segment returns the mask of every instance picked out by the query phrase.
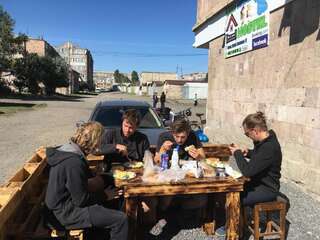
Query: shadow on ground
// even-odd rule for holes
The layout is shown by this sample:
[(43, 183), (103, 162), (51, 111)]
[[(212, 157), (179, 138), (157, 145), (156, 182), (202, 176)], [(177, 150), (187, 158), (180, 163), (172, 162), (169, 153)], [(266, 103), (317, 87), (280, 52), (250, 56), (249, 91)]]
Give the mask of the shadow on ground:
[(89, 98), (94, 95), (87, 95), (83, 94), (79, 95), (70, 95), (72, 96), (62, 95), (58, 94), (50, 96), (34, 95), (22, 95), (19, 94), (15, 95), (9, 95), (2, 98), (9, 99), (18, 99), (24, 101), (59, 101), (78, 102), (83, 102), (85, 98)]

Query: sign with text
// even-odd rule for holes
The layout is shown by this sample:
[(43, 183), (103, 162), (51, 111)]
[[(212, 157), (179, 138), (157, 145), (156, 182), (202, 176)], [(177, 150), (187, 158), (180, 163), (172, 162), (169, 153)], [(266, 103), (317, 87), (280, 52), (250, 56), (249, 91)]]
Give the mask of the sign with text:
[(253, 50), (261, 48), (268, 46), (269, 42), (269, 13), (267, 0), (239, 0), (234, 6), (230, 8), (227, 14), (227, 20), (225, 34), (225, 41), (224, 52), (226, 58), (247, 52)]

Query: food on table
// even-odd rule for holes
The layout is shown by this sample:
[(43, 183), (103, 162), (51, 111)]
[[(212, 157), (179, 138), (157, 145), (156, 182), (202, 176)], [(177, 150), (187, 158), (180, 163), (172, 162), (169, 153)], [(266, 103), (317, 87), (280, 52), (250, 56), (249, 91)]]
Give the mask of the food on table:
[(219, 168), (225, 168), (225, 164), (224, 163), (219, 161), (218, 163), (217, 161), (216, 167)]
[(124, 163), (124, 166), (128, 168), (134, 168), (132, 169), (141, 168), (143, 167), (143, 162), (135, 161), (131, 161), (133, 162), (128, 162)]
[(244, 175), (241, 174), (241, 173), (235, 170), (230, 166), (226, 166), (226, 170), (225, 168), (227, 174), (232, 177), (235, 178), (239, 178)]
[(221, 162), (220, 161), (219, 158), (215, 158), (213, 157), (211, 158), (207, 158), (206, 161), (207, 164), (213, 167), (217, 167), (217, 164)]
[(212, 166), (208, 164), (204, 161), (199, 163), (201, 164), (200, 165), (203, 170), (203, 176), (206, 177), (212, 177), (216, 176), (216, 172), (214, 168)]
[(191, 150), (191, 149), (195, 149), (195, 146), (194, 145), (190, 145), (186, 147), (183, 149), (187, 152)]
[(137, 175), (133, 172), (120, 170), (115, 170), (113, 173), (114, 178), (120, 180), (126, 180), (134, 178)]

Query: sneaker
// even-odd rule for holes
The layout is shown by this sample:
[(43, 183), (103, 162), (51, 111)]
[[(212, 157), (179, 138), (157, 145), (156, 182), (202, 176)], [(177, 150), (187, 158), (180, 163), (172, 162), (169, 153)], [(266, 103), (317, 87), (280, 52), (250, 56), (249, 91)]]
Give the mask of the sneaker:
[(152, 229), (151, 229), (149, 233), (155, 236), (159, 235), (160, 234), (167, 223), (168, 222), (164, 219), (160, 219), (162, 220), (159, 220), (157, 224), (154, 225)]
[(223, 226), (219, 227), (217, 230), (216, 228), (215, 235), (221, 237), (222, 237), (226, 235), (226, 231), (225, 226)]

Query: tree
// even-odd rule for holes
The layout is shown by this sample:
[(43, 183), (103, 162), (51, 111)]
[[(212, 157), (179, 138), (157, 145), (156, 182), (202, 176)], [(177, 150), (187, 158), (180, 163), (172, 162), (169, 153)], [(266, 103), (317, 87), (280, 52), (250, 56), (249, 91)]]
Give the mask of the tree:
[(41, 80), (45, 87), (45, 91), (47, 95), (51, 95), (54, 94), (57, 87), (68, 87), (68, 80), (67, 82), (68, 74), (67, 66), (66, 64), (62, 59), (58, 58), (52, 58), (48, 56), (45, 56), (40, 58)]
[(116, 69), (114, 73), (114, 79), (116, 83), (120, 83), (121, 85), (121, 80), (120, 73), (118, 69)]
[(134, 85), (139, 85), (139, 77), (137, 72), (136, 71), (132, 71), (131, 76), (131, 80)]
[(80, 81), (79, 86), (79, 91), (88, 91), (89, 90), (89, 86), (87, 82), (83, 81)]
[(41, 71), (38, 70), (41, 69), (40, 57), (36, 54), (24, 54), (26, 55), (22, 58), (15, 59), (13, 66), (13, 72), (17, 79), (13, 82), (18, 88), (21, 93), (22, 88), (27, 87), (29, 91), (33, 94), (37, 94), (39, 92), (40, 88), (39, 89), (39, 84), (41, 80)]
[(24, 51), (24, 45), (23, 43), (27, 40), (27, 36), (23, 34), (19, 34), (19, 35), (15, 37), (13, 32), (13, 28), (15, 23), (14, 21), (6, 11), (0, 6), (0, 77), (3, 71), (11, 71), (12, 61), (14, 55), (18, 53), (23, 53)]

